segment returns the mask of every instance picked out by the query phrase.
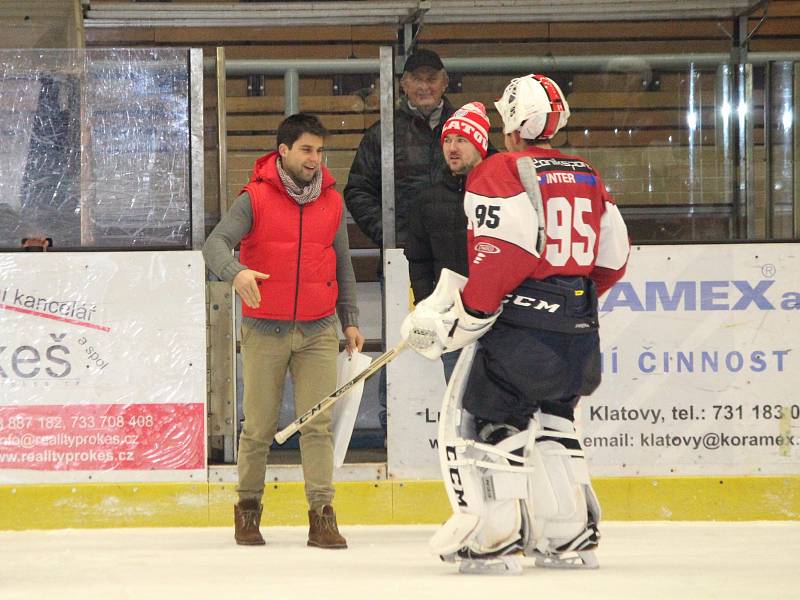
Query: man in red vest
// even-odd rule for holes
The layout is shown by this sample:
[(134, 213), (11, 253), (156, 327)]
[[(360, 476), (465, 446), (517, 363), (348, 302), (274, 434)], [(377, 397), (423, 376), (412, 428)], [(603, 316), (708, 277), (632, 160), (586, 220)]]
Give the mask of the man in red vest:
[[(261, 545), (265, 543), (259, 530), (268, 453), (278, 426), (286, 370), (292, 375), (296, 415), (301, 415), (336, 388), (336, 358), (339, 342), (335, 325), (338, 314), (349, 351), (362, 350), (364, 339), (357, 326), (356, 284), (349, 252), (349, 244), (342, 198), (334, 188), (335, 181), (322, 162), (325, 129), (315, 116), (301, 113), (288, 117), (278, 126), (276, 151), (264, 155), (255, 162), (252, 178), (208, 239), (202, 252), (210, 269), (225, 281), (231, 281), (242, 300), (242, 351), (244, 379), (244, 425), (239, 441), (237, 503), (234, 508), (236, 542), (241, 545)], [(301, 430), (300, 444), (310, 525), (308, 545), (324, 548), (347, 548), (346, 540), (339, 533), (332, 504), (333, 445), (330, 429), (330, 413), (323, 413)], [(239, 261), (230, 253), (240, 242)]]

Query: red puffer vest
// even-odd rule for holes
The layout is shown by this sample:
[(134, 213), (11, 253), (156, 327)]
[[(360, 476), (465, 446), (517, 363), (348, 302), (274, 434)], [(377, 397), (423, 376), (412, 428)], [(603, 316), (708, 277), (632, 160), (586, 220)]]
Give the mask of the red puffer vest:
[(314, 202), (300, 206), (288, 195), (277, 171), (277, 152), (272, 152), (255, 161), (252, 179), (243, 190), (250, 195), (253, 217), (252, 229), (240, 242), (240, 262), (248, 268), (270, 275), (269, 279), (259, 281), (262, 304), (257, 308), (250, 308), (242, 304), (243, 316), (267, 319), (308, 321), (330, 316), (334, 311), (338, 294), (336, 275), (336, 258), (333, 242), (341, 220), (343, 208), (342, 198), (334, 188), (335, 181), (327, 169), (322, 165), (322, 192)]

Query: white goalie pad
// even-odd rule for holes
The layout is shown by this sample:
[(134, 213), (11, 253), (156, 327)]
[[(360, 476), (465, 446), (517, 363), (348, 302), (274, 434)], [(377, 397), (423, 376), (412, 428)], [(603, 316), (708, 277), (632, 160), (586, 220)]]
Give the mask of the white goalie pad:
[[(569, 420), (551, 415), (538, 413), (539, 425), (535, 444), (525, 461), (533, 466), (534, 475), (531, 481), (530, 500), (528, 504), (531, 527), (526, 553), (544, 558), (545, 566), (578, 566), (596, 568), (596, 560), (583, 554), (596, 546), (598, 537), (597, 526), (601, 516), (599, 503), (592, 488), (583, 450), (567, 448), (562, 440), (579, 440), (573, 425)], [(582, 564), (566, 563), (558, 558), (572, 552), (578, 552)]]
[(476, 348), (474, 343), (462, 351), (444, 398), (439, 420), (438, 447), (443, 479), (453, 514), (429, 541), (432, 551), (446, 560), (479, 560), (510, 555), (521, 550), (537, 559), (537, 565), (550, 567), (597, 568), (593, 552), (598, 536), (596, 526), (600, 518), (600, 506), (592, 489), (582, 449), (569, 450), (563, 443), (566, 439), (578, 440), (572, 423), (566, 419), (538, 413), (526, 430), (512, 435), (493, 445), (481, 442), (472, 416), (462, 408), (461, 402)]
[(404, 320), (401, 327), (401, 337), (418, 353), (432, 360), (439, 358), (442, 353), (457, 350), (475, 341), (488, 331), (499, 315), (500, 311), (485, 319), (472, 316), (464, 309), (460, 293), (466, 284), (466, 278), (448, 269), (442, 269), (437, 285), (432, 294), (417, 304), (415, 308)]
[(531, 435), (526, 431), (518, 433), (493, 446), (478, 441), (472, 416), (461, 408), (461, 400), (477, 346), (473, 344), (463, 350), (450, 380), (441, 411), (438, 432), (440, 462), (445, 486), (454, 514), (430, 540), (430, 547), (435, 554), (452, 559), (456, 553), (462, 556), (483, 556), (500, 555), (521, 549), (524, 545), (525, 517), (522, 504), (528, 493), (528, 483), (532, 468), (523, 464), (522, 456), (511, 452), (525, 446)]

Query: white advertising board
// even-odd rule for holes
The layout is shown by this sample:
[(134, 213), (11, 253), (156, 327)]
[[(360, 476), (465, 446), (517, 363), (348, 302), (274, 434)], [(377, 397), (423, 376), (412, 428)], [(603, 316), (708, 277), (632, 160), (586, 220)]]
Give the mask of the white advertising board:
[[(603, 383), (594, 394), (581, 400), (578, 423), (593, 475), (761, 475), (796, 474), (800, 469), (800, 364), (797, 346), (800, 335), (800, 247), (796, 244), (717, 244), (634, 247), (625, 277), (600, 300), (601, 344), (603, 352)], [(390, 365), (389, 472), (397, 478), (437, 478), (439, 471), (435, 447), (436, 420), (444, 387), (440, 366), (436, 373), (421, 369), (419, 356), (400, 358)], [(396, 300), (389, 334), (398, 335), (403, 293), (407, 296), (407, 282), (387, 287)], [(393, 256), (392, 274), (402, 278), (402, 256)]]
[(206, 392), (205, 268), (200, 252), (68, 253), (0, 253), (0, 483), (94, 481), (203, 481), (206, 476), (205, 396)]
[[(407, 349), (387, 366), (387, 469), (391, 479), (440, 479), (440, 471), (437, 453), (437, 437), (438, 417), (442, 398), (446, 388), (441, 361), (430, 361), (410, 349)], [(408, 265), (402, 250), (387, 250), (384, 256), (385, 289), (387, 306), (386, 325), (387, 347), (396, 346), (400, 341), (400, 327), (410, 308)]]
[(653, 246), (633, 248), (627, 274), (600, 302), (603, 357), (603, 383), (596, 393), (582, 401), (582, 439), (595, 474), (610, 475), (721, 475), (796, 474), (800, 468), (800, 358), (797, 347), (800, 336), (800, 247), (796, 244), (717, 245)]

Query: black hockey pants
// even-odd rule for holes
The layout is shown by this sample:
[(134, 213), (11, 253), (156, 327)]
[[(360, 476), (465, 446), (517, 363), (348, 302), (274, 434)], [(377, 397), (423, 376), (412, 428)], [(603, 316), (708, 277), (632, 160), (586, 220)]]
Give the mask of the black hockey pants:
[[(538, 409), (572, 420), (574, 408), (580, 396), (591, 394), (598, 386), (601, 380), (599, 338), (597, 327), (584, 329), (579, 333), (565, 333), (561, 331), (550, 331), (539, 328), (542, 322), (537, 316), (535, 327), (525, 327), (520, 319), (504, 320), (502, 316), (480, 340), (468, 380), (463, 402), (463, 407), (476, 417), (497, 423), (523, 424)], [(529, 282), (514, 291), (529, 297), (536, 297), (536, 282)], [(591, 284), (583, 281), (587, 288), (588, 312), (596, 312), (596, 302)]]

